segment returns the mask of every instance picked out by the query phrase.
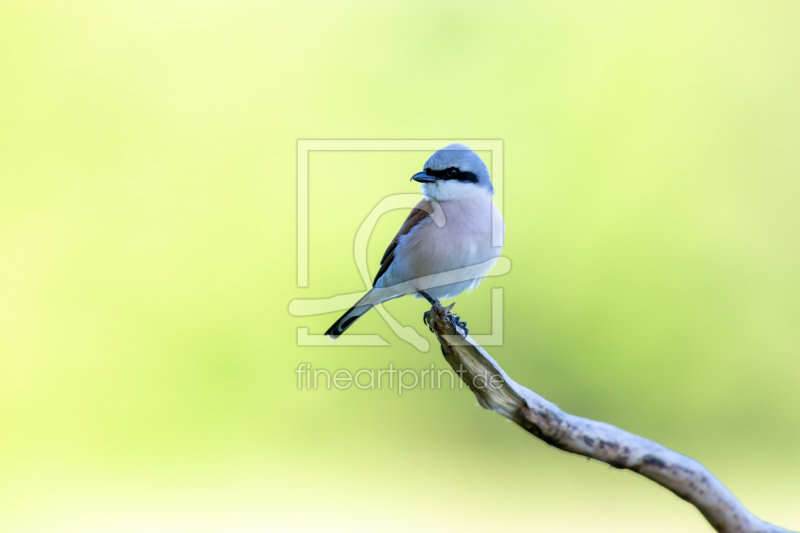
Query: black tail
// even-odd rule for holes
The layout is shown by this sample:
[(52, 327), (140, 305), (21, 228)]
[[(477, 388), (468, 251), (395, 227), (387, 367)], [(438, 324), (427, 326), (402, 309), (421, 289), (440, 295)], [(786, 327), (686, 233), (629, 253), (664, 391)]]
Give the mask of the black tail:
[(325, 334), (332, 339), (336, 339), (359, 318), (374, 306), (370, 304), (360, 304), (360, 302), (351, 308), (331, 326)]

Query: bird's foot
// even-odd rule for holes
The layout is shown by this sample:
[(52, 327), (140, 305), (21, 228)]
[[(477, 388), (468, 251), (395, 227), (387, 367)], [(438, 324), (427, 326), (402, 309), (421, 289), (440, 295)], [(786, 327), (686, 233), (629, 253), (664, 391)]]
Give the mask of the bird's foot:
[(465, 321), (461, 321), (459, 315), (450, 315), (448, 318), (451, 323), (458, 332), (459, 327), (463, 331), (463, 335), (465, 336), (469, 335), (469, 330)]
[(433, 309), (438, 306), (441, 308), (441, 305), (439, 301), (433, 298), (424, 291), (417, 291), (432, 305), (432, 309), (427, 311), (423, 315), (423, 321), (426, 326), (428, 326), (430, 331), (434, 332), (431, 322)]
[(439, 301), (434, 299), (423, 291), (418, 291), (432, 306), (433, 308), (423, 313), (423, 323), (433, 332), (432, 322), (434, 318), (434, 313), (441, 315), (442, 310), (446, 320), (453, 326), (457, 333), (461, 330), (465, 338), (469, 333), (466, 322), (461, 320), (459, 316), (451, 313), (451, 311), (455, 304), (455, 302), (444, 308)]
[(423, 313), (423, 321), (426, 326), (428, 326), (429, 329), (432, 333), (434, 331), (431, 323), (432, 311), (433, 310), (429, 310)]
[(469, 333), (466, 322), (461, 320), (459, 316), (451, 313), (451, 309), (455, 306), (455, 302), (445, 308), (447, 318), (449, 322), (453, 325), (454, 329), (458, 332), (459, 328), (463, 331), (463, 335), (466, 337)]

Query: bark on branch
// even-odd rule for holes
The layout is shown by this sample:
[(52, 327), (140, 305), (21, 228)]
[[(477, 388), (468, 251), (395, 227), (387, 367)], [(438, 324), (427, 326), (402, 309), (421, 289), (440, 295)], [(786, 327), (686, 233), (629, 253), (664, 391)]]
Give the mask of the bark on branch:
[(695, 506), (719, 533), (789, 533), (786, 529), (765, 522), (755, 516), (702, 464), (645, 438), (635, 435), (608, 424), (570, 415), (537, 394), (513, 381), (493, 359), (469, 337), (464, 337), (453, 324), (449, 310), (435, 303), (430, 312), (426, 313), (426, 321), (439, 340), (444, 357), (474, 393), (482, 407), (499, 413), (547, 443), (560, 449), (604, 462), (616, 468), (631, 470), (652, 480)]

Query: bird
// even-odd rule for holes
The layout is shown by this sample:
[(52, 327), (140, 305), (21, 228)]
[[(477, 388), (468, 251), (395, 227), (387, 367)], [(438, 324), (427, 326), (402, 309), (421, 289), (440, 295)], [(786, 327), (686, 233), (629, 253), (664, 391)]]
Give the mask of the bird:
[[(452, 299), (464, 292), (475, 290), (502, 252), (505, 229), (504, 221), (493, 200), (494, 190), (487, 166), (478, 154), (464, 144), (454, 143), (439, 149), (427, 159), (421, 172), (414, 174), (410, 179), (419, 182), (424, 198), (413, 208), (383, 255), (371, 289), (324, 333), (335, 340), (357, 320), (376, 305), (410, 293), (416, 298), (425, 298), (432, 306), (441, 299)], [(458, 326), (468, 335), (466, 324), (456, 315), (451, 315), (454, 326)]]

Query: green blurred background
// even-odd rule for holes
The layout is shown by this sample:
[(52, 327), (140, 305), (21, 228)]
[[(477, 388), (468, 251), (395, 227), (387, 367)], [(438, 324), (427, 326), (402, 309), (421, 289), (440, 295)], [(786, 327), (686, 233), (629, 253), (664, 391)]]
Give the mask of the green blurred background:
[[(293, 318), (287, 308), (294, 298), (323, 298), (364, 289), (353, 259), (353, 238), (364, 216), (386, 195), (418, 190), (408, 179), (430, 153), (315, 152), (310, 159), (310, 286), (296, 287), (296, 144), (298, 139), (503, 139), (509, 274), (491, 279), (456, 306), (474, 333), (490, 333), (491, 287), (505, 289), (505, 344), (489, 350), (513, 377), (571, 412), (619, 425), (703, 461), (762, 519), (800, 529), (800, 209), (800, 2), (318, 2), (44, 2), (3, 0), (0, 8), (0, 530), (11, 532), (344, 530), (348, 531), (711, 531), (695, 508), (643, 478), (551, 449), (501, 418), (480, 409), (468, 391), (297, 390), (295, 370), (302, 361), (316, 368), (445, 368), (437, 348), (423, 353), (398, 340), (376, 312), (356, 323), (352, 333), (383, 335), (391, 347), (297, 347), (297, 327), (320, 335), (339, 314)], [(396, 318), (435, 342), (421, 325), (422, 302), (403, 298), (385, 306)], [(404, 213), (383, 216), (369, 244), (371, 272)]]

